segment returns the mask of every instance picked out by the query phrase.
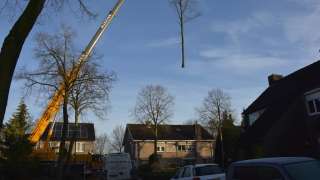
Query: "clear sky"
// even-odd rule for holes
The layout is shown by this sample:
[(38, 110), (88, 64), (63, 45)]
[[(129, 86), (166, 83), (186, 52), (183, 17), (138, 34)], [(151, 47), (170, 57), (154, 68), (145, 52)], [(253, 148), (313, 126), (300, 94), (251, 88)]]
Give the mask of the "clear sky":
[[(174, 10), (169, 4), (167, 0), (127, 0), (96, 48), (99, 53), (105, 55), (100, 63), (102, 68), (113, 71), (117, 74), (118, 79), (112, 88), (109, 114), (104, 121), (98, 121), (94, 116), (88, 115), (82, 119), (94, 122), (98, 133), (110, 132), (115, 125), (134, 121), (130, 114), (135, 104), (136, 96), (139, 90), (147, 84), (158, 84), (164, 86), (175, 98), (175, 108), (171, 123), (181, 123), (190, 119), (196, 118), (195, 108), (199, 106), (209, 90), (220, 87), (232, 97), (232, 106), (239, 120), (242, 109), (248, 106), (268, 85), (267, 76), (272, 73), (288, 74), (300, 68), (317, 60), (320, 55), (318, 51), (320, 39), (320, 0), (270, 0), (266, 1), (258, 0), (198, 0), (199, 4), (198, 8), (202, 15), (196, 19), (187, 23), (185, 28), (186, 44), (186, 69), (180, 69), (180, 54), (177, 18)], [(68, 6), (63, 10), (57, 13), (46, 13), (35, 27), (24, 46), (16, 69), (26, 66), (30, 68), (36, 66), (33, 54), (35, 33), (40, 31), (53, 32), (58, 31), (61, 24), (70, 25), (77, 33), (77, 45), (79, 49), (85, 47), (105, 15), (112, 7), (117, 0), (110, 0), (100, 1), (94, 0), (90, 5), (91, 9), (100, 15), (94, 20), (79, 19)], [(8, 119), (15, 110), (20, 99), (23, 95), (23, 82), (14, 81), (12, 85), (5, 119)], [(47, 100), (27, 97), (26, 102), (34, 119), (39, 117)], [(13, 23), (15, 19), (2, 14), (0, 21), (0, 40), (1, 44)]]

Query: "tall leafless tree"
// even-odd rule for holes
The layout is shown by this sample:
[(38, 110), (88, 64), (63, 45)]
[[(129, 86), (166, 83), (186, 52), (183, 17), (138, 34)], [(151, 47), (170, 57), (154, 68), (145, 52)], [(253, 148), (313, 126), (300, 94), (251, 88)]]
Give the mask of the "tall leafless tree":
[(173, 113), (172, 109), (174, 104), (174, 97), (169, 94), (165, 88), (159, 85), (148, 85), (141, 90), (138, 95), (135, 107), (134, 108), (134, 115), (137, 121), (141, 123), (149, 125), (153, 127), (154, 135), (154, 154), (156, 157), (157, 153), (158, 128), (158, 126), (167, 122), (168, 122)]
[(67, 135), (67, 131), (69, 119), (68, 107), (70, 95), (72, 88), (72, 82), (69, 81), (69, 72), (73, 67), (76, 63), (76, 55), (72, 53), (75, 49), (72, 46), (72, 36), (75, 34), (69, 29), (64, 27), (62, 32), (59, 32), (59, 34), (52, 35), (45, 33), (38, 33), (36, 37), (36, 41), (37, 45), (34, 51), (35, 56), (38, 61), (39, 59), (39, 65), (37, 69), (32, 71), (22, 70), (18, 78), (27, 80), (25, 86), (30, 89), (38, 89), (36, 92), (44, 95), (49, 94), (53, 95), (55, 91), (57, 91), (60, 85), (64, 85), (63, 92), (63, 101), (62, 108), (63, 120), (63, 124), (61, 140), (59, 150), (59, 156), (58, 160), (59, 168), (59, 179), (61, 179), (63, 175), (62, 168), (65, 161), (66, 156), (67, 152), (65, 141)]
[[(85, 64), (84, 69), (81, 69), (80, 74), (73, 82), (71, 82), (69, 72), (76, 66), (80, 52), (76, 51), (73, 45), (74, 32), (71, 31), (70, 28), (64, 27), (60, 33), (52, 35), (45, 33), (40, 33), (36, 36), (37, 46), (35, 49), (35, 55), (39, 62), (39, 67), (35, 70), (29, 71), (23, 70), (18, 77), (26, 80), (26, 87), (32, 89), (36, 89), (38, 93), (46, 95), (51, 93), (52, 94), (57, 90), (59, 86), (63, 84), (63, 103), (62, 107), (63, 117), (63, 128), (59, 151), (59, 159), (58, 159), (60, 167), (62, 167), (68, 156), (66, 156), (67, 152), (65, 145), (65, 141), (67, 133), (67, 128), (69, 121), (69, 117), (68, 106), (70, 102), (73, 108), (74, 107), (76, 119), (78, 119), (79, 114), (86, 110), (94, 108), (93, 103), (99, 103), (103, 102), (103, 99), (108, 97), (112, 77), (107, 74), (98, 72), (97, 65), (89, 61)], [(79, 88), (82, 88), (83, 92), (79, 92)]]
[[(74, 4), (77, 2), (81, 11), (90, 16), (95, 16), (95, 14), (90, 11), (85, 4), (83, 0), (31, 0), (27, 1), (15, 0), (5, 0), (0, 3), (0, 13), (6, 10), (11, 11), (10, 7), (23, 7), (24, 9), (21, 14), (12, 27), (8, 34), (5, 38), (2, 45), (0, 53), (0, 118), (0, 129), (1, 129), (6, 108), (11, 83), (15, 68), (25, 41), (30, 33), (42, 11), (45, 7), (58, 9), (64, 5), (69, 3)], [(70, 2), (75, 1), (72, 3)]]
[[(219, 134), (220, 142), (223, 142), (222, 125), (223, 114), (231, 112), (231, 99), (229, 95), (222, 90), (220, 89), (214, 89), (210, 91), (209, 90), (207, 97), (203, 100), (203, 104), (200, 108), (196, 109), (198, 113), (200, 121), (210, 130), (211, 134), (217, 138), (217, 134), (218, 136)], [(223, 143), (221, 143), (221, 156), (222, 162), (224, 162), (223, 147)]]
[[(108, 102), (112, 83), (115, 79), (114, 73), (106, 73), (108, 72), (103, 73), (99, 71), (98, 64), (91, 62), (85, 64), (81, 71), (72, 88), (70, 95), (70, 104), (74, 111), (74, 118), (76, 126), (78, 126), (79, 120), (79, 116), (84, 113), (92, 111), (99, 119), (105, 119), (107, 112)], [(76, 134), (74, 134), (69, 146), (67, 161), (69, 161), (73, 152), (73, 148), (75, 144)]]
[(177, 13), (179, 26), (180, 26), (180, 30), (181, 48), (181, 54), (182, 62), (181, 67), (184, 68), (185, 66), (185, 49), (184, 30), (184, 25), (189, 21), (199, 16), (200, 14), (197, 10), (197, 0), (169, 0), (169, 1), (174, 7)]
[(104, 119), (106, 116), (108, 104), (109, 96), (112, 87), (112, 83), (116, 80), (115, 73), (101, 72), (97, 63), (91, 62), (85, 64), (82, 69), (72, 88), (70, 100), (70, 104), (74, 110), (75, 121), (77, 124), (80, 115), (86, 112), (91, 111), (100, 119)]
[(113, 152), (122, 152), (123, 150), (123, 143), (125, 132), (125, 127), (123, 125), (119, 125), (115, 127), (112, 132), (110, 141), (110, 145)]

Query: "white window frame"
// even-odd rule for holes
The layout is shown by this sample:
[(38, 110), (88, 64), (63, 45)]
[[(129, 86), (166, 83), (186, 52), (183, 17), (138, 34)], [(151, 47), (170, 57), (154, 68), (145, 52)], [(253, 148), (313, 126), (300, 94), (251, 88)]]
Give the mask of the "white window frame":
[(249, 124), (250, 126), (255, 123), (255, 121), (259, 119), (260, 116), (264, 113), (265, 109), (260, 109), (262, 110), (258, 110), (254, 112), (249, 114), (248, 116), (249, 120)]
[(85, 146), (84, 148), (85, 144), (84, 142), (76, 142), (76, 153), (81, 153), (85, 152)]
[[(305, 94), (305, 104), (309, 115), (316, 115), (320, 114), (320, 108), (317, 108), (315, 101), (317, 100), (320, 101), (320, 89), (315, 89), (306, 93)], [(312, 102), (314, 110), (316, 111), (312, 112), (311, 112), (309, 104), (310, 100)]]
[[(193, 152), (194, 150), (194, 145), (190, 144), (178, 144), (177, 147), (177, 151), (180, 152)], [(182, 146), (184, 146), (184, 151), (182, 147)]]
[(157, 152), (165, 152), (165, 143), (157, 143)]
[(184, 146), (185, 147), (187, 145), (177, 145), (177, 151), (180, 152), (185, 152), (185, 148), (184, 151), (182, 147)]

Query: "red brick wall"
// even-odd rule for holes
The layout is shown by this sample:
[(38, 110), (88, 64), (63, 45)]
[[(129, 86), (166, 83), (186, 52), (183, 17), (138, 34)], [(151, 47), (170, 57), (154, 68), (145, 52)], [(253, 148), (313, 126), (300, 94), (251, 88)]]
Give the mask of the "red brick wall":
[[(212, 158), (213, 153), (214, 155), (213, 143), (212, 141), (204, 142), (197, 142), (197, 146), (195, 141), (189, 141), (171, 142), (167, 142), (161, 141), (157, 144), (160, 145), (160, 144), (165, 147), (165, 151), (163, 152), (159, 152), (157, 153), (163, 157), (161, 158), (194, 158), (198, 155), (201, 159), (205, 159)], [(154, 152), (154, 145), (152, 141), (146, 141), (144, 142), (140, 142), (136, 143), (136, 148), (137, 152), (135, 155), (136, 159), (143, 160), (148, 160), (149, 156)], [(181, 151), (177, 150), (177, 146), (175, 145), (185, 145), (192, 146), (194, 150), (190, 151)], [(196, 152), (194, 151), (197, 150)]]

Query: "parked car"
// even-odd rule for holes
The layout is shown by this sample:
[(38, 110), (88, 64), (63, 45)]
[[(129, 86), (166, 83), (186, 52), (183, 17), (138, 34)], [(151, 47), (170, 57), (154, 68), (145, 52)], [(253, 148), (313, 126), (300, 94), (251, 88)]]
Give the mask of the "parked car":
[(275, 158), (267, 158), (248, 160), (241, 161), (235, 162), (230, 165), (228, 169), (227, 176), (226, 180), (320, 180), (320, 161), (316, 160), (312, 158), (302, 157), (277, 157)]
[(124, 180), (131, 179), (132, 164), (131, 161), (130, 157), (128, 153), (113, 153), (106, 155), (105, 162), (105, 167), (106, 175), (108, 180)]
[(225, 180), (225, 174), (221, 168), (216, 164), (197, 164), (195, 165), (188, 165), (183, 167), (179, 169), (176, 173), (171, 179), (172, 180)]

